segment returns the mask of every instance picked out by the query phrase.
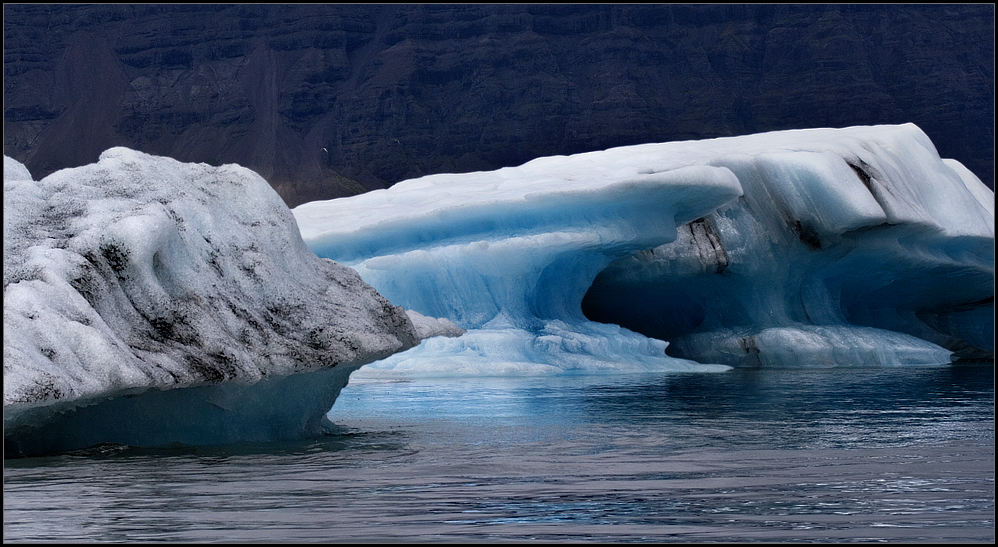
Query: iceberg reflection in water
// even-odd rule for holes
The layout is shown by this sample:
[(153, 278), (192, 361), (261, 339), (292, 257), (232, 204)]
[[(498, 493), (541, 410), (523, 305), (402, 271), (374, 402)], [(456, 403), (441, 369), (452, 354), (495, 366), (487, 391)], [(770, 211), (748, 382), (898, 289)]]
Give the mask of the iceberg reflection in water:
[(4, 541), (681, 541), (991, 541), (994, 536), (994, 400), (993, 363), (944, 367), (837, 370), (736, 370), (721, 374), (675, 373), (518, 378), (418, 379), (404, 382), (366, 381), (345, 387), (330, 414), (334, 431), (319, 441), (151, 450), (109, 446), (71, 455), (6, 461), (4, 476)]

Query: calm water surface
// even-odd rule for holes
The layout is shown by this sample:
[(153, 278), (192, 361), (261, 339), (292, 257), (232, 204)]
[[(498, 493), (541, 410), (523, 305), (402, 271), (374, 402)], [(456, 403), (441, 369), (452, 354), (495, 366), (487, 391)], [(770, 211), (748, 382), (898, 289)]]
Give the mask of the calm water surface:
[(328, 437), (300, 443), (144, 450), (111, 445), (59, 456), (4, 461), (4, 541), (85, 541), (426, 541), (430, 542), (501, 541), (686, 542), (821, 541), (990, 542), (994, 541), (994, 366), (990, 363), (932, 368), (788, 371), (783, 370), (561, 378), (427, 380), (349, 385), (329, 415), (335, 426)]

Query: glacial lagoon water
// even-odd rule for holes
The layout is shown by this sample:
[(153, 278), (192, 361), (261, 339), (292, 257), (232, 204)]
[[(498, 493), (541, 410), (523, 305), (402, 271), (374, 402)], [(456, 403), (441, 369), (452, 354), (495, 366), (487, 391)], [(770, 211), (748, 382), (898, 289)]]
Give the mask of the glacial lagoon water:
[(150, 449), (106, 446), (55, 456), (4, 461), (4, 541), (85, 542), (399, 541), (432, 542), (570, 541), (575, 542), (992, 542), (994, 538), (994, 364), (988, 363), (915, 368), (802, 370), (734, 370), (729, 372), (542, 378), (474, 378), (355, 383), (347, 387), (329, 414), (334, 426), (325, 438), (295, 443)]

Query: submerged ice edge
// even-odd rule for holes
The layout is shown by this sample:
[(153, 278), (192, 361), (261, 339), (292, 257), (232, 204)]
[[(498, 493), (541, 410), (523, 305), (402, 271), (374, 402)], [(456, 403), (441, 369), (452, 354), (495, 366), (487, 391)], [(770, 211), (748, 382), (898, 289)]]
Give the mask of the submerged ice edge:
[(458, 338), (431, 338), (422, 341), (419, 346), (361, 367), (351, 375), (351, 381), (403, 379), (437, 377), (511, 377), (601, 375), (670, 372), (720, 372), (731, 370), (731, 366), (703, 363), (665, 356), (666, 343), (613, 325), (591, 322), (569, 323), (551, 319), (532, 332), (503, 321), (506, 326), (491, 324), (479, 329), (471, 329)]

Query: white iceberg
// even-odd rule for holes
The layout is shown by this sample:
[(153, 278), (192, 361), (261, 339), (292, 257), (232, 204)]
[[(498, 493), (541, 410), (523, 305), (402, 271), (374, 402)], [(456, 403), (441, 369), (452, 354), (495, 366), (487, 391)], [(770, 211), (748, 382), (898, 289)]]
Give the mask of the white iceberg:
[(267, 182), (248, 169), (233, 165), (187, 164), (118, 147), (105, 152), (96, 164), (60, 171), (34, 182), (23, 165), (5, 157), (4, 182), (4, 431), (6, 448), (27, 453), (107, 442), (148, 445), (176, 442), (195, 444), (269, 440), (314, 434), (353, 369), (419, 343), (414, 328), (403, 309), (391, 305), (350, 269), (313, 255), (302, 242), (293, 216)]

